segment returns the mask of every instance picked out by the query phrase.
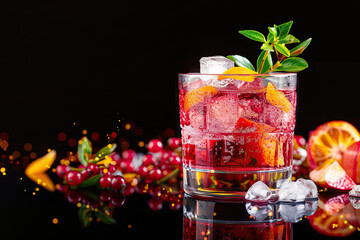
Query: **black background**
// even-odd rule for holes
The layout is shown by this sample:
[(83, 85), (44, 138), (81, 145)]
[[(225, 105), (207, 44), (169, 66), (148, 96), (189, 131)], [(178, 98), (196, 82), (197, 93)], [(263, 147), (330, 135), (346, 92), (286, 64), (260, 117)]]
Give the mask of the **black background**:
[[(302, 41), (310, 37), (314, 39), (303, 55), (310, 67), (299, 74), (297, 123), (295, 132), (306, 137), (309, 131), (329, 120), (345, 120), (360, 128), (359, 93), (359, 75), (358, 2), (329, 1), (324, 5), (320, 3), (268, 1), (264, 3), (253, 1), (128, 1), (25, 1), (13, 0), (0, 2), (0, 132), (8, 132), (10, 144), (22, 144), (29, 141), (49, 148), (57, 141), (56, 137), (59, 131), (78, 133), (83, 129), (105, 133), (116, 130), (116, 123), (120, 118), (132, 121), (144, 130), (143, 139), (150, 139), (166, 128), (174, 128), (179, 136), (177, 73), (199, 72), (199, 59), (203, 56), (237, 54), (245, 56), (254, 62), (260, 51), (260, 44), (250, 41), (237, 32), (241, 29), (252, 29), (267, 33), (267, 27), (293, 20), (292, 34)], [(1, 210), (6, 212), (2, 224), (9, 234), (26, 225), (25, 232), (16, 232), (20, 237), (35, 236), (35, 223), (33, 217), (48, 224), (45, 233), (66, 236), (67, 231), (77, 237), (102, 237), (102, 232), (130, 236), (132, 232), (116, 227), (81, 230), (76, 219), (76, 207), (70, 209), (60, 203), (61, 197), (44, 192), (40, 194), (39, 200), (34, 200), (31, 195), (24, 196), (21, 185), (15, 183), (21, 173), (9, 173), (7, 178), (1, 181), (1, 188), (7, 198), (3, 199)], [(165, 210), (157, 215), (143, 209), (146, 199), (141, 198), (132, 202), (132, 207), (117, 213), (131, 216), (155, 236), (163, 234), (161, 239), (181, 239), (181, 211), (175, 213)], [(50, 222), (52, 217), (61, 214), (71, 223), (55, 228)], [(311, 235), (315, 232), (299, 223), (297, 233)], [(146, 232), (138, 232), (137, 239), (144, 239)], [(123, 228), (128, 222), (127, 217), (117, 217), (124, 220)], [(155, 227), (163, 224), (164, 233)]]
[[(133, 121), (144, 130), (144, 134), (150, 137), (169, 127), (176, 129), (179, 134), (177, 74), (199, 71), (199, 59), (203, 56), (237, 54), (245, 56), (254, 62), (260, 51), (260, 44), (245, 38), (237, 32), (241, 29), (253, 29), (266, 33), (267, 27), (293, 20), (292, 34), (302, 41), (310, 37), (314, 40), (303, 54), (310, 67), (299, 74), (298, 95), (298, 107), (296, 133), (307, 136), (308, 132), (322, 123), (332, 120), (346, 120), (360, 128), (360, 112), (357, 108), (359, 83), (357, 70), (360, 66), (358, 58), (358, 15), (356, 2), (330, 2), (314, 5), (305, 2), (291, 3), (270, 2), (262, 4), (238, 1), (98, 1), (16, 1), (4, 1), (0, 5), (0, 53), (1, 105), (0, 130), (9, 133), (11, 139), (29, 139), (40, 142), (51, 142), (59, 131), (75, 131), (86, 129), (111, 132), (119, 116)], [(79, 129), (72, 127), (75, 121)]]

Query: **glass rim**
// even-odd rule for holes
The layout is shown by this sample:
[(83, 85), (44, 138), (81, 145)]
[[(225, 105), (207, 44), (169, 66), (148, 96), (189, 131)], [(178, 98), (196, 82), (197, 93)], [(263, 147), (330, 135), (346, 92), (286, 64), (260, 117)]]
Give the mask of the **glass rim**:
[(272, 73), (260, 74), (211, 74), (193, 73), (180, 73), (177, 75), (182, 76), (206, 76), (211, 77), (211, 76), (215, 77), (220, 76), (230, 76), (228, 77), (235, 76), (255, 76), (264, 77), (277, 76), (281, 77), (282, 76), (297, 76), (297, 73), (293, 72), (270, 72)]

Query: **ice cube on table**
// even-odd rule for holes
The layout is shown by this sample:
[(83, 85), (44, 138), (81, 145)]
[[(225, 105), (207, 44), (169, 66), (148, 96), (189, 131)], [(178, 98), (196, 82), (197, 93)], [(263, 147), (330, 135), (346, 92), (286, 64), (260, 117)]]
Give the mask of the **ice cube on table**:
[(356, 187), (355, 185), (349, 193), (350, 196), (356, 197), (360, 197), (360, 185), (356, 185)]
[(284, 182), (281, 186), (278, 193), (279, 195), (279, 201), (286, 202), (299, 202), (304, 201), (308, 192), (308, 191), (304, 185), (297, 182), (287, 181), (289, 182)]
[(245, 196), (245, 199), (249, 201), (252, 201), (265, 202), (271, 198), (272, 193), (270, 189), (267, 185), (260, 181), (256, 182), (248, 189), (248, 190)]
[(210, 57), (202, 57), (200, 60), (200, 73), (203, 74), (221, 74), (230, 68), (234, 67), (234, 62), (231, 60), (223, 56), (212, 56)]
[(316, 185), (312, 180), (300, 178), (296, 181), (297, 184), (301, 184), (306, 190), (305, 198), (307, 199), (312, 198), (317, 198), (318, 196), (318, 190)]

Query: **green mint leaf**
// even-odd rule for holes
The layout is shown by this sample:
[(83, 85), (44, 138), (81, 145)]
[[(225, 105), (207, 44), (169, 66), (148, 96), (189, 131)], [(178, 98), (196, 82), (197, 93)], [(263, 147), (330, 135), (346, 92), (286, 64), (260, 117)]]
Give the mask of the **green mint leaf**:
[(292, 25), (293, 21), (289, 21), (289, 22), (282, 24), (276, 27), (277, 29), (279, 38), (281, 39), (286, 36), (289, 32)]
[(290, 34), (288, 34), (277, 42), (280, 44), (285, 44), (298, 43), (300, 42), (297, 38)]
[(267, 42), (269, 43), (273, 43), (275, 38), (273, 34), (270, 32), (269, 32), (267, 36)]
[(77, 154), (79, 160), (82, 165), (86, 166), (88, 165), (88, 161), (92, 153), (92, 147), (91, 143), (88, 139), (87, 137), (84, 137), (80, 139), (78, 143)]
[(303, 59), (299, 57), (291, 57), (282, 61), (280, 66), (273, 70), (276, 71), (295, 72), (297, 72), (303, 70), (308, 67), (308, 66), (307, 62)]
[(273, 52), (274, 51), (272, 46), (268, 43), (263, 43), (262, 47), (261, 45), (261, 50), (267, 50)]
[(286, 48), (284, 44), (274, 44), (275, 49), (279, 52), (287, 57), (291, 56), (290, 55), (290, 53), (289, 49)]
[(306, 40), (299, 44), (295, 47), (290, 50), (290, 55), (293, 56), (297, 56), (303, 52), (308, 46), (310, 43), (312, 39), (313, 38), (310, 38)]
[(228, 55), (227, 58), (228, 58), (235, 62), (236, 65), (241, 67), (245, 67), (254, 71), (255, 71), (255, 68), (254, 67), (248, 59), (239, 55)]
[(253, 30), (240, 30), (239, 33), (247, 37), (252, 40), (260, 42), (264, 42), (266, 41), (264, 35), (261, 33), (257, 31)]
[(269, 33), (270, 33), (275, 37), (277, 37), (277, 31), (275, 25), (273, 26), (275, 27), (268, 27)]
[[(270, 53), (265, 50), (263, 50), (258, 57), (257, 62), (257, 72), (261, 74), (264, 73), (266, 73), (272, 66), (272, 59)], [(267, 54), (266, 58), (265, 55), (265, 54)]]

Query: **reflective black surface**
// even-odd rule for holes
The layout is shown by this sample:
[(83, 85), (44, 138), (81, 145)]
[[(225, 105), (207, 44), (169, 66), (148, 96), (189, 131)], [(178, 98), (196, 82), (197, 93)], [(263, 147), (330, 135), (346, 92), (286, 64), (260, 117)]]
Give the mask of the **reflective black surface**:
[[(84, 239), (97, 239), (108, 236), (124, 239), (183, 239), (183, 218), (184, 220), (182, 200), (180, 206), (171, 205), (168, 199), (165, 199), (163, 193), (160, 198), (151, 193), (152, 186), (149, 185), (148, 191), (144, 192), (138, 189), (125, 197), (125, 201), (122, 206), (114, 207), (110, 215), (116, 222), (103, 222), (94, 214), (91, 223), (86, 227), (79, 216), (80, 208), (89, 205), (89, 210), (109, 206), (109, 202), (98, 205), (80, 200), (80, 205), (65, 193), (59, 191), (49, 192), (40, 187), (25, 177), (21, 170), (8, 169), (5, 176), (0, 176), (0, 186), (2, 190), (0, 206), (0, 227), (2, 239), (15, 239), (35, 237), (43, 239), (51, 237), (58, 237), (64, 239), (73, 239), (70, 237), (80, 237)], [(332, 234), (349, 235), (343, 239), (358, 239), (360, 232), (357, 228), (360, 221), (360, 211), (353, 208), (346, 194), (321, 193), (317, 210), (311, 217), (302, 217), (298, 223), (291, 223), (291, 228), (293, 239), (329, 239), (325, 234)], [(233, 208), (243, 220), (250, 215), (243, 208)], [(259, 216), (260, 221), (266, 222), (270, 219)], [(97, 192), (87, 194), (96, 199)], [(218, 218), (227, 216), (219, 212)], [(320, 233), (313, 229), (323, 228)], [(218, 235), (211, 239), (222, 239)], [(196, 201), (191, 198), (185, 201)], [(56, 176), (51, 177), (56, 180)], [(240, 221), (242, 219), (234, 219)]]

